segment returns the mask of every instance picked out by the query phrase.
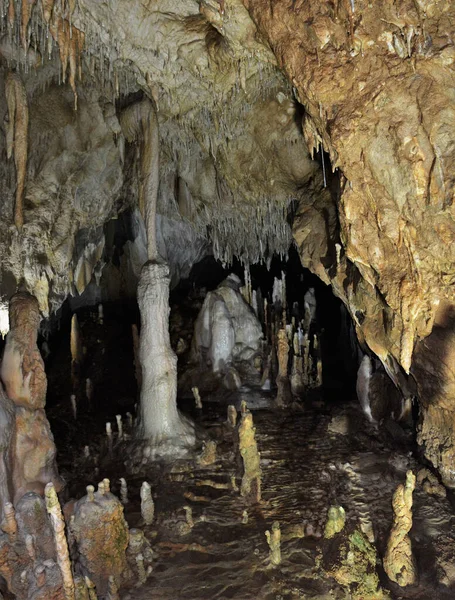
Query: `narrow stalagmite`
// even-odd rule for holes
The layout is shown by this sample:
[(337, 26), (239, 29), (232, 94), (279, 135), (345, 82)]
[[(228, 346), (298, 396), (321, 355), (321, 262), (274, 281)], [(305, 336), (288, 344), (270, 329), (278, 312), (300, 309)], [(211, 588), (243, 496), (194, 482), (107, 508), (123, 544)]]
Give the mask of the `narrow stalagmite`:
[(290, 403), (291, 399), (291, 390), (288, 375), (288, 368), (289, 346), (286, 331), (286, 329), (280, 329), (278, 333), (277, 351), (278, 363), (278, 375), (276, 380), (277, 388), (277, 394), (276, 403), (278, 407), (283, 407)]
[(24, 223), (23, 208), (23, 199), (25, 184), (28, 149), (28, 136), (29, 114), (26, 90), (20, 76), (16, 73), (9, 73), (6, 78), (5, 87), (8, 109), (8, 122), (6, 135), (7, 143), (7, 155), (9, 159), (14, 154), (17, 181), (16, 190), (16, 195), (14, 211), (14, 222), (18, 230), (21, 231)]
[(394, 516), (394, 520), (387, 546), (387, 550), (383, 560), (384, 569), (389, 578), (402, 587), (415, 584), (417, 576), (415, 562), (412, 554), (411, 541), (408, 534), (412, 526), (412, 514), (413, 494), (416, 478), (412, 471), (408, 471), (406, 475), (406, 480), (405, 485), (400, 484), (395, 491), (392, 502)]
[(47, 512), (49, 513), (54, 533), (54, 537), (58, 564), (62, 574), (65, 600), (75, 600), (75, 589), (67, 541), (65, 534), (65, 523), (58, 499), (56, 491), (52, 483), (48, 483), (45, 488), (45, 496)]
[(252, 414), (247, 408), (242, 413), (241, 421), (238, 429), (239, 439), (239, 448), (243, 463), (244, 471), (241, 484), (241, 495), (253, 503), (261, 501), (261, 479), (260, 458), (255, 437), (255, 431)]
[(155, 509), (153, 500), (151, 492), (151, 486), (147, 482), (143, 482), (141, 488), (140, 492), (141, 502), (141, 513), (142, 517), (147, 525), (149, 525), (153, 522)]
[(269, 554), (270, 564), (274, 566), (278, 566), (281, 562), (281, 533), (280, 526), (278, 521), (274, 521), (272, 525), (272, 531), (267, 530), (265, 533), (266, 537), (270, 550)]
[(203, 408), (201, 399), (198, 387), (192, 387), (192, 390), (195, 401), (195, 406), (197, 409), (201, 409)]
[(142, 368), (142, 382), (140, 398), (138, 436), (149, 440), (154, 447), (160, 446), (161, 454), (174, 454), (179, 449), (183, 449), (193, 445), (195, 441), (194, 428), (190, 422), (182, 417), (177, 409), (176, 399), (177, 393), (177, 358), (170, 345), (168, 320), (169, 312), (169, 269), (167, 265), (159, 261), (156, 233), (156, 208), (159, 180), (159, 139), (158, 122), (155, 105), (150, 100), (146, 99), (128, 107), (121, 115), (121, 123), (124, 134), (130, 142), (139, 139), (141, 147), (139, 198), (139, 207), (145, 222), (147, 237), (148, 262), (143, 266), (138, 287), (138, 301), (141, 317), (141, 331), (139, 347), (139, 361)]

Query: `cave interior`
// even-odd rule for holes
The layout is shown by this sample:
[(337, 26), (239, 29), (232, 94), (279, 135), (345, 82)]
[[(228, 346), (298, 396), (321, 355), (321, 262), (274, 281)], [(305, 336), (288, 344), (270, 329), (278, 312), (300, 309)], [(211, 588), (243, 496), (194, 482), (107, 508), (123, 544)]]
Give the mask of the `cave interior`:
[(330, 600), (454, 600), (455, 594), (455, 348), (455, 4), (450, 0), (202, 0), (0, 0), (0, 529), (0, 600)]

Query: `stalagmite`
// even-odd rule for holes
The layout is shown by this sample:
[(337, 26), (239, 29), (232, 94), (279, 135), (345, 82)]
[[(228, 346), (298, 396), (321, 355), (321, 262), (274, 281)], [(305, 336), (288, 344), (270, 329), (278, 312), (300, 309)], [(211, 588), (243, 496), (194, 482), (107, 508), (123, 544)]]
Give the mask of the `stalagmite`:
[[(45, 485), (51, 480), (59, 492), (64, 484), (58, 475), (55, 457), (56, 449), (44, 409), (46, 401), (47, 381), (44, 364), (37, 345), (38, 330), (40, 321), (39, 305), (35, 297), (25, 292), (14, 294), (10, 301), (9, 312), (10, 330), (7, 337), (0, 369), (0, 376), (5, 388), (6, 395), (14, 403), (15, 421), (14, 435), (12, 439), (10, 473), (13, 496), (12, 500), (15, 504), (30, 489), (43, 495)], [(7, 404), (1, 402), (3, 410)]]
[(70, 397), (72, 413), (73, 413), (73, 417), (76, 421), (77, 419), (77, 406), (76, 397), (73, 393)]
[(104, 323), (104, 311), (103, 306), (104, 305), (100, 304), (98, 306), (98, 324), (103, 325)]
[(227, 409), (227, 423), (230, 427), (234, 428), (236, 426), (237, 420), (237, 411), (234, 405), (229, 405)]
[(274, 566), (278, 566), (281, 562), (281, 533), (280, 526), (278, 521), (274, 521), (272, 525), (272, 531), (267, 530), (265, 533), (268, 545), (270, 550), (269, 555), (270, 563)]
[(119, 600), (120, 598), (118, 591), (118, 587), (114, 577), (110, 575), (108, 582), (108, 589), (107, 600)]
[(74, 579), (75, 589), (75, 600), (90, 600), (89, 593), (84, 577), (80, 575), (75, 575)]
[(140, 552), (136, 557), (136, 563), (138, 574), (138, 580), (137, 587), (139, 587), (144, 584), (147, 580), (147, 575), (144, 564), (144, 557)]
[(241, 495), (253, 503), (261, 501), (261, 479), (260, 458), (255, 437), (255, 431), (252, 414), (247, 408), (242, 413), (241, 421), (238, 429), (239, 439), (239, 448), (243, 463), (244, 471), (241, 484)]
[(288, 375), (288, 368), (289, 346), (285, 329), (280, 329), (278, 333), (277, 351), (278, 363), (278, 375), (276, 381), (278, 390), (277, 391), (276, 403), (278, 407), (283, 407), (289, 404), (291, 400), (291, 390)]
[(50, 517), (53, 529), (57, 556), (57, 562), (62, 574), (65, 600), (75, 600), (75, 590), (67, 541), (65, 535), (65, 524), (55, 488), (52, 483), (48, 483), (45, 488), (46, 507)]
[(113, 437), (112, 426), (110, 422), (106, 422), (106, 431), (108, 447), (109, 454), (112, 454), (113, 448)]
[(346, 520), (345, 509), (341, 506), (331, 506), (328, 511), (328, 520), (327, 520), (324, 532), (324, 536), (326, 539), (330, 539), (343, 530)]
[(21, 231), (24, 223), (23, 208), (23, 198), (25, 185), (27, 161), (28, 149), (28, 133), (29, 115), (27, 97), (25, 88), (20, 77), (17, 73), (8, 73), (5, 84), (5, 90), (8, 108), (8, 121), (6, 134), (7, 144), (7, 155), (9, 159), (14, 154), (17, 181), (16, 188), (16, 195), (14, 211), (14, 222), (19, 232)]
[(198, 458), (198, 462), (200, 466), (205, 466), (213, 464), (216, 460), (216, 456), (217, 446), (216, 442), (213, 440), (208, 440), (204, 445), (203, 450), (201, 454)]
[(87, 576), (84, 577), (89, 596), (89, 600), (98, 600), (96, 592), (96, 587), (93, 581)]
[(121, 486), (120, 491), (120, 497), (122, 504), (126, 505), (129, 501), (128, 496), (128, 490), (126, 481), (124, 478), (120, 478), (120, 482)]
[(203, 408), (199, 391), (200, 390), (196, 387), (192, 387), (192, 390), (195, 401), (195, 406), (197, 409), (201, 409)]
[(394, 493), (392, 503), (394, 515), (394, 521), (387, 545), (387, 550), (383, 560), (384, 569), (389, 578), (402, 587), (414, 584), (417, 578), (416, 567), (412, 552), (411, 541), (408, 534), (412, 526), (412, 515), (413, 493), (415, 486), (416, 478), (412, 471), (406, 472), (406, 480), (405, 485), (400, 484)]
[(2, 524), (2, 529), (9, 537), (10, 541), (14, 540), (17, 534), (17, 524), (16, 520), (14, 507), (11, 502), (6, 502), (3, 508), (4, 516), (4, 520)]
[(151, 486), (147, 482), (143, 482), (141, 488), (140, 492), (141, 502), (141, 513), (142, 517), (147, 525), (151, 525), (154, 519), (154, 515), (155, 509), (154, 503), (151, 492)]
[(147, 98), (128, 107), (121, 115), (121, 124), (124, 135), (129, 141), (140, 140), (141, 150), (139, 197), (139, 207), (144, 219), (146, 228), (148, 262), (143, 266), (138, 287), (138, 301), (141, 317), (141, 328), (139, 358), (142, 369), (142, 383), (140, 395), (139, 436), (149, 440), (155, 448), (159, 446), (162, 454), (174, 454), (179, 449), (186, 449), (195, 443), (194, 426), (178, 412), (176, 403), (177, 387), (177, 358), (170, 345), (168, 321), (169, 309), (169, 269), (167, 265), (159, 262), (156, 233), (156, 208), (159, 180), (159, 137), (158, 122), (155, 105)]
[(123, 439), (123, 428), (122, 419), (121, 415), (116, 415), (116, 419), (118, 431), (118, 439), (121, 440)]

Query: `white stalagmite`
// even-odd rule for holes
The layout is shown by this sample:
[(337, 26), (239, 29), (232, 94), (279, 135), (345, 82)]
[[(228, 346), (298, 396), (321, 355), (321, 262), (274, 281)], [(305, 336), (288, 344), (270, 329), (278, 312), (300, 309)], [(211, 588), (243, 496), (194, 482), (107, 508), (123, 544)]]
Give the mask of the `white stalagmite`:
[(120, 491), (120, 495), (121, 503), (125, 505), (129, 502), (128, 495), (127, 481), (123, 478), (120, 478), (120, 482), (121, 486)]
[(121, 440), (123, 439), (123, 428), (122, 419), (121, 415), (116, 415), (116, 419), (118, 431), (118, 439)]
[(47, 512), (49, 513), (54, 534), (57, 558), (57, 562), (62, 575), (65, 600), (75, 600), (75, 589), (67, 541), (65, 534), (65, 523), (61, 509), (53, 483), (48, 483), (45, 488), (45, 499)]
[(143, 482), (141, 488), (140, 492), (141, 500), (141, 514), (146, 524), (149, 525), (153, 522), (155, 509), (153, 499), (151, 493), (151, 486), (147, 482)]
[(194, 427), (190, 422), (182, 417), (177, 409), (177, 358), (171, 347), (168, 322), (169, 312), (169, 269), (166, 264), (159, 262), (157, 247), (156, 222), (156, 210), (159, 182), (159, 137), (158, 120), (154, 103), (147, 98), (128, 107), (121, 115), (121, 124), (124, 135), (130, 141), (139, 140), (141, 149), (139, 196), (139, 207), (144, 219), (147, 235), (147, 246), (148, 262), (143, 266), (138, 287), (138, 301), (141, 317), (141, 332), (139, 346), (139, 359), (142, 369), (142, 382), (140, 394), (138, 437), (150, 440), (153, 446), (160, 446), (161, 453), (175, 454), (177, 448), (187, 448), (195, 443)]

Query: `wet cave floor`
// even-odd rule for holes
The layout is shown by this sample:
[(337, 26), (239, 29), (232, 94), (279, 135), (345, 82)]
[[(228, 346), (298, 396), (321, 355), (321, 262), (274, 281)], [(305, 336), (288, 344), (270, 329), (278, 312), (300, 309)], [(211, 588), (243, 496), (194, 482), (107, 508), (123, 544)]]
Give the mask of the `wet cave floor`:
[[(329, 506), (340, 505), (346, 510), (347, 527), (355, 527), (374, 537), (379, 557), (383, 556), (392, 520), (392, 495), (398, 484), (404, 483), (406, 471), (411, 468), (416, 474), (423, 465), (417, 462), (412, 434), (391, 421), (378, 430), (367, 422), (353, 398), (328, 404), (314, 396), (312, 402), (304, 401), (292, 409), (273, 409), (274, 392), (261, 392), (253, 383), (220, 399), (215, 395), (202, 396), (203, 409), (198, 411), (187, 401), (186, 411), (217, 443), (217, 460), (209, 466), (199, 466), (196, 457), (167, 464), (146, 464), (134, 476), (124, 467), (129, 445), (119, 442), (110, 453), (103, 427), (106, 420), (111, 420), (115, 431), (115, 414), (130, 411), (135, 399), (132, 363), (122, 377), (111, 363), (110, 375), (101, 368), (99, 358), (109, 355), (109, 334), (90, 326), (94, 343), (104, 347), (88, 360), (95, 382), (104, 380), (108, 387), (103, 391), (94, 384), (95, 401), (82, 403), (77, 422), (72, 418), (68, 399), (57, 403), (48, 410), (57, 445), (60, 470), (68, 482), (65, 499), (83, 496), (86, 486), (107, 477), (111, 479), (111, 491), (119, 495), (119, 477), (127, 480), (130, 501), (125, 506), (125, 516), (129, 526), (143, 529), (152, 546), (154, 554), (153, 571), (143, 586), (121, 590), (121, 598), (134, 600), (263, 599), (341, 599), (354, 597), (324, 571), (321, 559), (322, 536)], [(414, 493), (412, 541), (419, 577), (418, 585), (402, 589), (387, 580), (378, 559), (378, 570), (382, 587), (395, 599), (455, 599), (455, 539), (454, 514), (450, 499), (427, 494), (419, 485)], [(232, 475), (236, 475), (236, 484), (240, 487), (241, 467), (234, 450), (232, 431), (225, 424), (227, 403), (239, 405), (245, 399), (253, 413), (262, 471), (262, 502), (250, 506), (232, 486)], [(155, 522), (147, 527), (141, 519), (139, 491), (144, 479), (151, 484), (155, 505)], [(276, 567), (271, 567), (265, 531), (270, 530), (274, 521), (280, 522), (282, 563)], [(68, 361), (63, 352), (55, 361), (50, 374), (56, 398), (67, 393), (68, 380), (63, 381), (60, 362)], [(118, 361), (132, 346), (117, 331), (115, 335)], [(186, 526), (184, 506), (191, 506), (194, 522), (192, 529)], [(84, 457), (84, 445), (90, 445), (90, 457)], [(94, 402), (103, 403), (104, 411), (97, 411)]]

